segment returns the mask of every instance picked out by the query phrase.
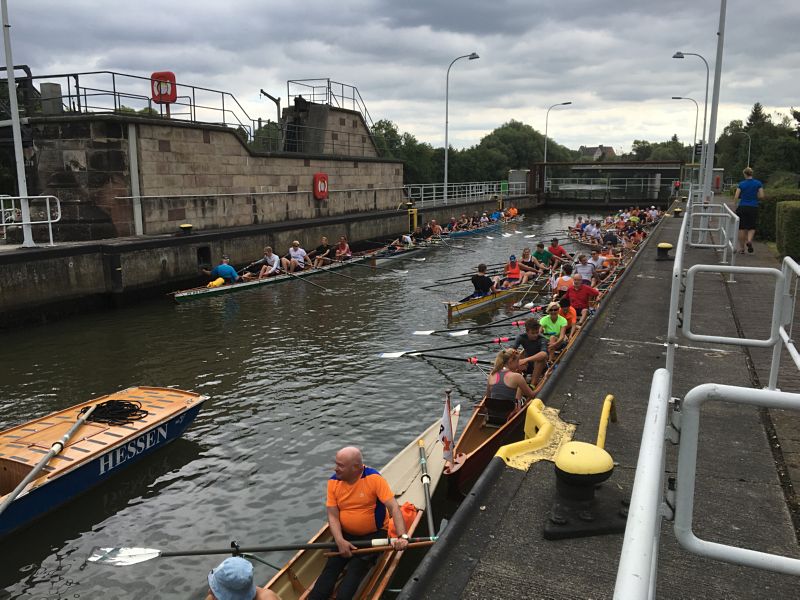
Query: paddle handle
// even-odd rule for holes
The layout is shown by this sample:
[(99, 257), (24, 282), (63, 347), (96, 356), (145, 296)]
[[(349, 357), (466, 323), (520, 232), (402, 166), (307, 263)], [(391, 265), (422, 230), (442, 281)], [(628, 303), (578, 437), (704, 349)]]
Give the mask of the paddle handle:
[[(382, 546), (371, 548), (358, 549), (351, 551), (351, 555), (359, 555), (376, 553), (390, 551), (394, 549), (391, 545), (387, 546)], [(420, 542), (409, 543), (406, 549), (426, 547), (433, 545), (434, 541), (424, 541)], [(324, 552), (325, 557), (334, 557), (341, 555), (337, 552)]]

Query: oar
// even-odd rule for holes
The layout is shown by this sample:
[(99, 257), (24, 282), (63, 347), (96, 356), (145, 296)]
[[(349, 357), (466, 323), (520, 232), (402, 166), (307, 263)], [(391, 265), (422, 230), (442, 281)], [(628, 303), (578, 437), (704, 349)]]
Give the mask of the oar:
[[(432, 513), (432, 506), (430, 489), (431, 479), (427, 469), (427, 462), (426, 449), (424, 440), (420, 439), (418, 442), (419, 452), (419, 459), (422, 476), (421, 477), (423, 487), (425, 502), (424, 510), (426, 514), (428, 527), (428, 533), (432, 535), (436, 534), (434, 527), (434, 521)], [(449, 413), (446, 409), (444, 413)], [(449, 418), (449, 414), (445, 415)]]
[[(389, 546), (361, 549), (351, 551), (351, 555), (359, 555), (376, 553), (390, 551), (394, 550), (393, 546)], [(411, 549), (415, 548), (428, 547), (434, 544), (434, 541), (430, 540), (425, 540), (427, 541), (410, 543), (407, 545), (406, 549)], [(326, 552), (322, 554), (327, 558), (338, 556), (341, 555), (337, 552)]]
[(359, 281), (359, 279), (338, 272), (338, 269), (334, 268), (330, 268), (328, 269), (323, 269), (325, 273), (328, 273), (336, 275), (354, 281)]
[(326, 292), (330, 292), (333, 291), (311, 281), (308, 281), (306, 277), (302, 277), (292, 272), (286, 271), (282, 271), (296, 279), (300, 280), (308, 284), (316, 287)]
[[(315, 543), (293, 544), (266, 546), (242, 547), (235, 546), (224, 548), (172, 551), (166, 551), (150, 548), (124, 547), (111, 548), (105, 547), (95, 547), (87, 560), (88, 562), (118, 566), (128, 566), (151, 560), (160, 557), (176, 557), (231, 554), (235, 555), (247, 553), (252, 554), (257, 553), (298, 550), (338, 549), (336, 542), (319, 542)], [(395, 539), (379, 538), (371, 540), (350, 541), (354, 546), (362, 548), (388, 546)], [(415, 543), (429, 541), (436, 541), (437, 537), (417, 537), (408, 539), (409, 543)]]
[(53, 443), (49, 451), (6, 498), (0, 506), (0, 515), (8, 508), (31, 481), (37, 477), (51, 459), (62, 451), (68, 441), (74, 434), (86, 421), (98, 405), (98, 403), (90, 407), (84, 413), (80, 414), (75, 424), (63, 435), (61, 439)]
[(512, 321), (511, 323), (491, 324), (469, 328), (446, 329), (440, 330), (418, 330), (413, 332), (412, 335), (419, 335), (446, 334), (453, 337), (463, 336), (472, 331), (477, 331), (485, 329), (513, 326), (523, 326), (525, 321)]
[(427, 352), (443, 350), (457, 348), (461, 348), (489, 344), (498, 344), (507, 342), (511, 339), (507, 337), (501, 337), (465, 344), (459, 344), (416, 351), (388, 352), (381, 353), (379, 356), (382, 358), (398, 358), (405, 355), (419, 355)]
[(479, 360), (476, 356), (472, 356), (465, 358), (454, 357), (424, 353), (422, 354), (409, 354), (408, 357), (417, 358), (428, 358), (454, 361), (459, 362), (466, 362), (470, 364), (476, 364), (493, 365), (492, 361)]
[(360, 266), (365, 268), (381, 270), (389, 272), (393, 272), (399, 274), (407, 274), (409, 270), (402, 270), (380, 267), (376, 265), (371, 265), (360, 262), (338, 261), (341, 262), (346, 263), (350, 266)]

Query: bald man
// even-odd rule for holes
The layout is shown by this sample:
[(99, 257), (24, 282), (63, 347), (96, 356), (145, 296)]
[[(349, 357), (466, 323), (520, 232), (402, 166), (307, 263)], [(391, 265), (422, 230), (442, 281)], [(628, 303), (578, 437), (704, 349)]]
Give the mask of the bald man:
[(338, 575), (346, 569), (345, 573), (336, 595), (337, 600), (349, 600), (354, 596), (362, 580), (376, 561), (377, 554), (351, 555), (352, 550), (357, 549), (350, 541), (365, 540), (387, 537), (388, 523), (388, 512), (391, 512), (395, 527), (400, 537), (392, 543), (394, 549), (400, 551), (407, 547), (408, 539), (402, 513), (387, 482), (378, 471), (364, 465), (361, 451), (355, 447), (345, 447), (338, 451), (335, 458), (335, 472), (328, 481), (326, 507), (330, 531), (338, 547), (339, 555), (329, 558), (310, 595), (308, 600), (327, 600), (333, 591)]

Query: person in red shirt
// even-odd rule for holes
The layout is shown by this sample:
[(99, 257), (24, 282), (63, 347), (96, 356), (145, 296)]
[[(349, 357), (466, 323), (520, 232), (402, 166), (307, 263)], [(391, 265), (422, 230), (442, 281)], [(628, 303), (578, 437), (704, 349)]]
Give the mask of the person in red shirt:
[(575, 309), (576, 313), (580, 314), (580, 319), (578, 324), (582, 325), (588, 317), (589, 309), (589, 302), (599, 295), (599, 291), (592, 287), (583, 283), (582, 276), (578, 273), (573, 274), (573, 284), (572, 288), (568, 289), (565, 295), (569, 300), (571, 307)]
[(399, 552), (407, 548), (408, 538), (402, 513), (387, 482), (378, 471), (364, 465), (361, 451), (355, 447), (345, 447), (338, 451), (335, 458), (335, 473), (328, 481), (326, 506), (330, 531), (337, 545), (339, 554), (328, 559), (309, 596), (309, 600), (329, 600), (339, 575), (345, 569), (345, 573), (336, 595), (337, 600), (349, 600), (354, 596), (362, 580), (374, 563), (377, 555), (371, 554), (353, 556), (351, 552), (357, 548), (349, 541), (386, 538), (388, 529), (388, 511), (391, 515), (399, 537), (392, 542), (393, 548)]
[(561, 263), (569, 261), (572, 261), (572, 257), (559, 243), (558, 237), (551, 240), (551, 244), (547, 249), (558, 262)]

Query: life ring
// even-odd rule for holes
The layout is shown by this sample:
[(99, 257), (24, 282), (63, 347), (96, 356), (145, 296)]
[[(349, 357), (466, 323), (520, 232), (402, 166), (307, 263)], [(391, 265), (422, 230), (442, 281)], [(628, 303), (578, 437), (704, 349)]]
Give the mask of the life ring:
[(328, 182), (328, 175), (325, 173), (315, 173), (313, 177), (313, 195), (316, 200), (327, 200), (329, 191)]

